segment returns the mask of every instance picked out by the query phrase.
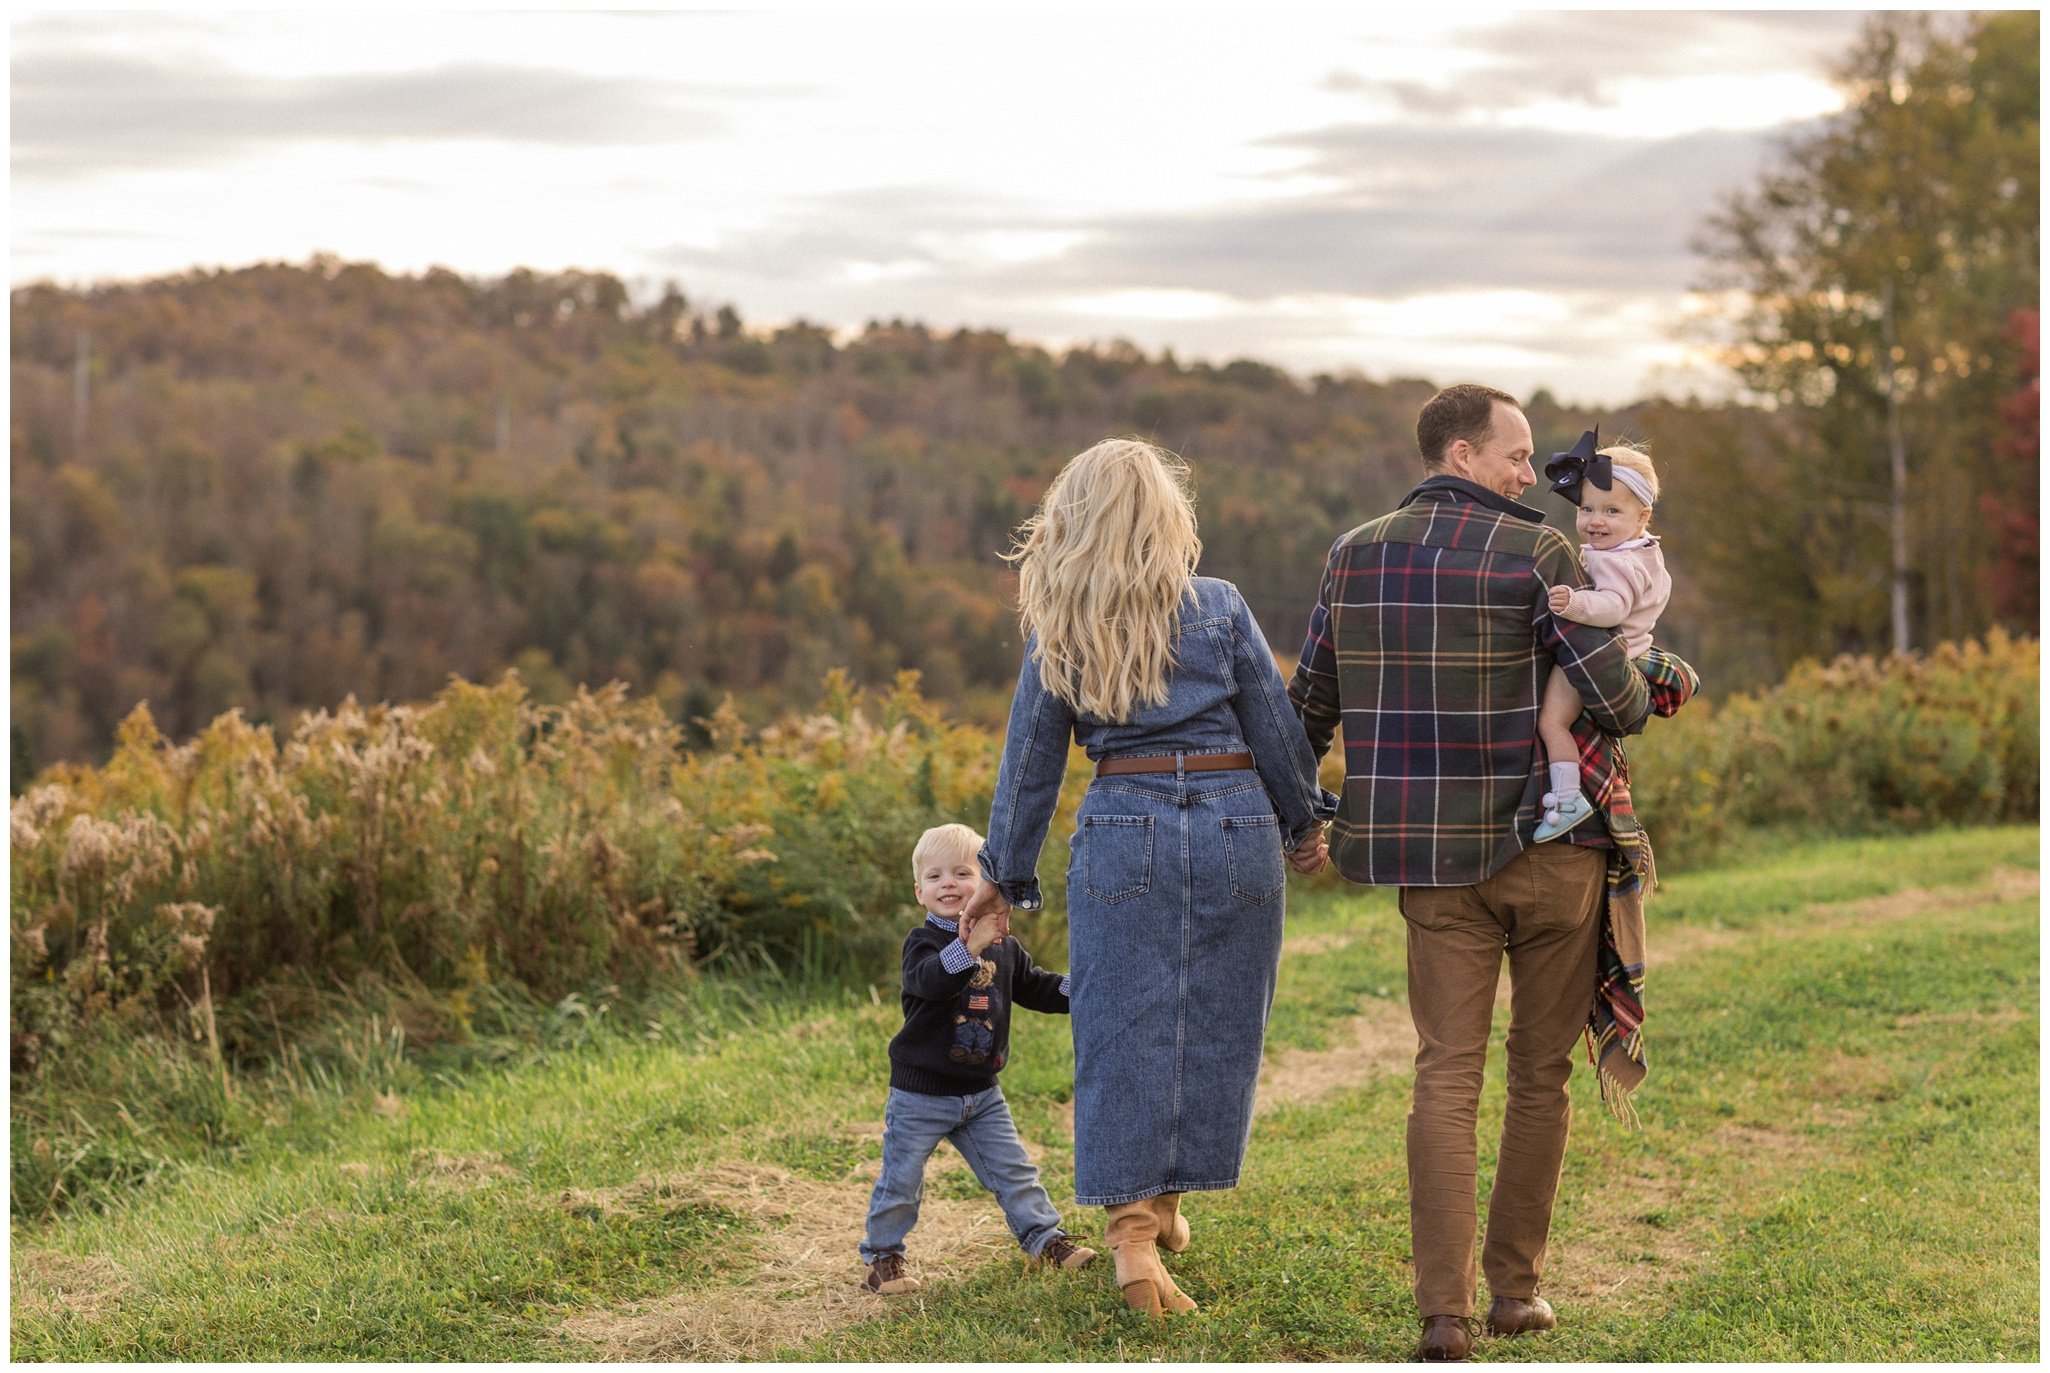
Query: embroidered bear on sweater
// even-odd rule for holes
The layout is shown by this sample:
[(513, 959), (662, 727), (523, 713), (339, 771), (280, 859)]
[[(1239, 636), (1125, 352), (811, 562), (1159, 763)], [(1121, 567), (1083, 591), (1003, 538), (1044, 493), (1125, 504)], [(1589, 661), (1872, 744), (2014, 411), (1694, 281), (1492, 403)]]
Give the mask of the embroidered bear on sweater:
[(971, 1064), (981, 1064), (987, 1059), (994, 1046), (994, 1032), (988, 1020), (972, 1019), (965, 1015), (955, 1017), (955, 1028), (949, 1056), (953, 1061)]

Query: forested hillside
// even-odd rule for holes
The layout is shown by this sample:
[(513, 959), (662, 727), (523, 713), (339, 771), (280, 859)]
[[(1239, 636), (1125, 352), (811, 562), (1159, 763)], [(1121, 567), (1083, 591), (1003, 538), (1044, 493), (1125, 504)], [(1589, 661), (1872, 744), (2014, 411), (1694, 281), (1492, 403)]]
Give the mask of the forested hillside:
[(1280, 646), (1299, 635), (1324, 548), (1343, 526), (1387, 507), (1415, 476), (1408, 429), (1427, 383), (1298, 382), (1253, 361), (1192, 369), (1121, 346), (1054, 355), (989, 332), (937, 336), (916, 325), (877, 324), (848, 345), (801, 324), (762, 334), (673, 294), (644, 310), (608, 275), (518, 273), (489, 283), (318, 260), (75, 293), (33, 288), (14, 294), (13, 577), (17, 765), (103, 756), (117, 722), (142, 698), (174, 737), (239, 704), (263, 719), (343, 699), (423, 699), (454, 674), (482, 680), (513, 664), (542, 698), (619, 677), (684, 718), (705, 715), (727, 691), (760, 708), (793, 693), (809, 702), (827, 668), (844, 664), (869, 683), (917, 667), (929, 694), (989, 718), (1016, 669), (1018, 643), (1000, 551), (1060, 460), (1108, 433), (1146, 432), (1189, 456), (1198, 477), (1209, 570), (1241, 581)]
[[(13, 788), (53, 761), (105, 758), (118, 722), (141, 700), (174, 739), (234, 707), (276, 723), (346, 698), (407, 701), (514, 666), (541, 701), (618, 678), (690, 723), (730, 692), (751, 719), (810, 700), (832, 666), (873, 685), (917, 668), (926, 693), (971, 721), (1000, 717), (1020, 648), (1001, 551), (1059, 463), (1099, 437), (1138, 432), (1183, 453), (1194, 469), (1208, 572), (1240, 583), (1279, 653), (1293, 654), (1330, 540), (1397, 502), (1418, 477), (1413, 416), (1440, 380), (1297, 379), (1256, 361), (1188, 365), (1115, 343), (1056, 354), (992, 331), (937, 334), (914, 323), (875, 323), (850, 341), (801, 323), (766, 332), (672, 291), (644, 308), (610, 275), (516, 273), (491, 282), (321, 259), (74, 291), (36, 285), (13, 293)], [(1780, 543), (1749, 555), (1744, 531), (1780, 531), (1747, 515), (1779, 461), (1773, 418), (1759, 411), (1658, 404), (1618, 415), (1563, 408), (1541, 392), (1528, 406), (1542, 456), (1599, 419), (1605, 436), (1648, 437), (1668, 476), (1660, 521), (1680, 588), (1660, 632), (1721, 690), (1769, 679), (1800, 654), (1878, 647), (1885, 624), (1857, 607), (1831, 621), (1820, 568)], [(1808, 617), (1729, 613), (1751, 577), (1763, 605), (1811, 605)], [(1993, 619), (1990, 594), (1939, 628), (1949, 636), (1978, 632)]]

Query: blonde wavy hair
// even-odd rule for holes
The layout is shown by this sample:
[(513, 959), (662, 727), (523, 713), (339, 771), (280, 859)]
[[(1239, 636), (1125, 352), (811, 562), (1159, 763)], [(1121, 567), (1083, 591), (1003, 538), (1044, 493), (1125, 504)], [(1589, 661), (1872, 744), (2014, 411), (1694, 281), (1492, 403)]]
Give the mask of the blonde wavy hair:
[(1176, 661), (1180, 604), (1188, 594), (1201, 549), (1185, 463), (1177, 456), (1138, 438), (1105, 439), (1068, 461), (1049, 488), (1036, 512), (1019, 530), (1017, 545), (1005, 557), (1019, 566), (1021, 625), (1038, 636), (1037, 659), (1045, 686), (1074, 709), (1113, 722), (1126, 721), (1137, 706), (1165, 704), (1169, 671)]

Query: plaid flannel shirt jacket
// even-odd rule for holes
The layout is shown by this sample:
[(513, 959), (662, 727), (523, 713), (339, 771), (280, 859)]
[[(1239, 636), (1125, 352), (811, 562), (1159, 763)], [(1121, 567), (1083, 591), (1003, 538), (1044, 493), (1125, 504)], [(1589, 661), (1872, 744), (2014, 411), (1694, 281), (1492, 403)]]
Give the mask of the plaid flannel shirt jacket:
[(1578, 690), (1587, 709), (1577, 726), (1584, 784), (1608, 822), (1571, 837), (1578, 843), (1609, 845), (1609, 832), (1635, 836), (1620, 736), (1640, 731), (1650, 713), (1670, 715), (1691, 696), (1699, 680), (1682, 661), (1654, 648), (1652, 671), (1639, 671), (1612, 630), (1561, 620), (1548, 610), (1550, 585), (1589, 585), (1570, 540), (1544, 523), (1540, 512), (1459, 477), (1427, 478), (1397, 509), (1340, 537), (1331, 552), (1289, 695), (1320, 758), (1343, 725), (1346, 780), (1330, 839), (1333, 862), (1346, 877), (1361, 884), (1426, 887), (1472, 885), (1486, 879), (1531, 843), (1548, 774), (1535, 724), (1547, 676), (1556, 662)]

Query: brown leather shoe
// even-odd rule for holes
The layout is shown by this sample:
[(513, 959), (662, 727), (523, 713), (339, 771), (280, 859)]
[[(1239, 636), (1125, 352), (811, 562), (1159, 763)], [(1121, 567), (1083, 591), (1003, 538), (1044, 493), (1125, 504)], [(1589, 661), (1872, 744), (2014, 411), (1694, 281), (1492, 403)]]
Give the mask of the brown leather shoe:
[(866, 1290), (882, 1295), (894, 1295), (916, 1291), (921, 1285), (920, 1281), (908, 1274), (903, 1256), (896, 1253), (883, 1253), (868, 1267), (863, 1284)]
[(1424, 1318), (1421, 1336), (1415, 1354), (1416, 1361), (1465, 1361), (1471, 1354), (1473, 1339), (1469, 1317), (1438, 1315)]
[(1078, 1244), (1065, 1235), (1058, 1234), (1048, 1241), (1036, 1258), (1039, 1263), (1071, 1271), (1084, 1267), (1097, 1257), (1097, 1251)]
[(1556, 1315), (1548, 1302), (1538, 1295), (1525, 1299), (1496, 1296), (1492, 1301), (1487, 1313), (1485, 1324), (1488, 1333), (1499, 1336), (1512, 1336), (1550, 1330), (1557, 1325)]

